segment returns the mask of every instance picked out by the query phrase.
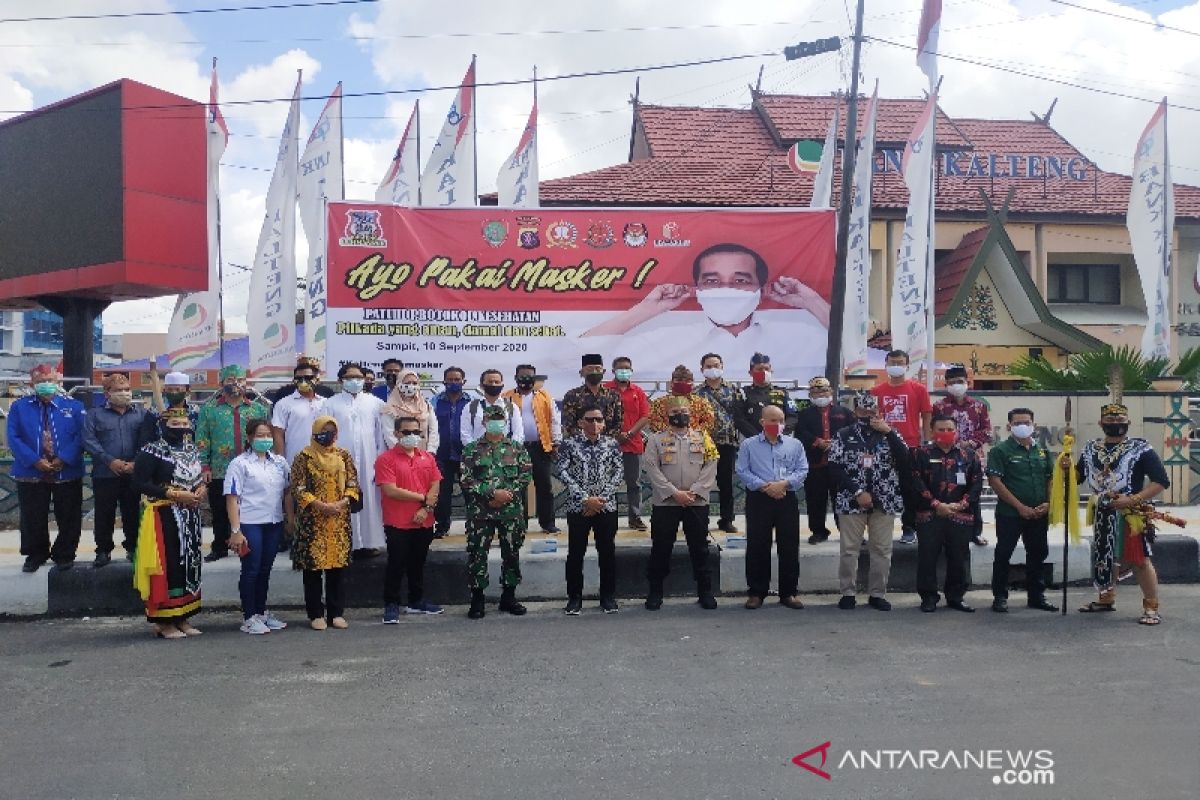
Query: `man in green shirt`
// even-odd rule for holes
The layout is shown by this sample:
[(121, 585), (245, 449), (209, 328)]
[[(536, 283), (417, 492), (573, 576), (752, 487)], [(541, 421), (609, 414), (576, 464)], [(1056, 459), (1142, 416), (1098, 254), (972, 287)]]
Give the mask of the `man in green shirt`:
[(1054, 459), (1034, 438), (1034, 413), (1029, 408), (1015, 408), (1008, 412), (1008, 426), (1011, 436), (993, 447), (988, 455), (986, 472), (991, 487), (997, 496), (996, 519), (997, 540), (992, 575), (993, 612), (1007, 613), (1009, 562), (1019, 539), (1023, 542), (1026, 555), (1025, 563), (1028, 607), (1047, 611), (1058, 611), (1057, 607), (1046, 600), (1043, 565), (1049, 552), (1047, 541), (1050, 485)]

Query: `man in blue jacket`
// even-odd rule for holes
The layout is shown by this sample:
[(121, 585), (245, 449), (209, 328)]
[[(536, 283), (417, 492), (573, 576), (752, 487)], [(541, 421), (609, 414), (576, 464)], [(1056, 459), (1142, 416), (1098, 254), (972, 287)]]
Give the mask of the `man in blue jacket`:
[[(58, 570), (66, 570), (73, 566), (81, 533), (82, 501), (84, 404), (60, 394), (61, 377), (51, 366), (43, 364), (31, 369), (30, 378), (34, 393), (12, 402), (7, 422), (7, 437), (14, 460), (11, 473), (17, 484), (20, 515), (21, 554), (26, 556), (22, 570), (31, 574), (49, 559), (53, 559)], [(47, 524), (52, 501), (58, 532), (52, 548)]]

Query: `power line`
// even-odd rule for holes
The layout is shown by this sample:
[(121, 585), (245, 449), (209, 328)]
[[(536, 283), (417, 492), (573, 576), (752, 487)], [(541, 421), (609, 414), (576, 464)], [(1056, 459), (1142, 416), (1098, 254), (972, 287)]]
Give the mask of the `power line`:
[(381, 0), (315, 0), (306, 3), (292, 2), (248, 6), (156, 11), (122, 12), (15, 18), (0, 18), (0, 24), (8, 23), (48, 22), (59, 21), (91, 21), (109, 19), (151, 18), (247, 11), (280, 10), (367, 4), (377, 3)]
[(1101, 15), (1125, 21), (1183, 34), (1200, 38), (1200, 33), (1189, 30), (1163, 24), (1156, 21), (1147, 20), (1130, 17), (1101, 9), (1084, 6), (1064, 0), (1049, 0), (1050, 2), (1070, 8)]

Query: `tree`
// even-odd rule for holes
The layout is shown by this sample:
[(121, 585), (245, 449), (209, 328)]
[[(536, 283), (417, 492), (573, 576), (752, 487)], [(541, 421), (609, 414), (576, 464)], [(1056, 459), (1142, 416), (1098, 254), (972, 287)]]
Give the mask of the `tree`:
[(1125, 346), (1117, 348), (1107, 345), (1095, 351), (1070, 355), (1066, 369), (1055, 368), (1041, 356), (1020, 358), (1009, 366), (1008, 373), (1025, 379), (1024, 388), (1032, 390), (1067, 391), (1105, 391), (1108, 387), (1108, 375), (1110, 364), (1120, 365), (1124, 378), (1124, 389), (1132, 391), (1148, 391), (1154, 378), (1167, 375), (1183, 378), (1188, 388), (1200, 388), (1200, 348), (1192, 348), (1184, 352), (1174, 366), (1165, 358), (1144, 359), (1136, 348)]

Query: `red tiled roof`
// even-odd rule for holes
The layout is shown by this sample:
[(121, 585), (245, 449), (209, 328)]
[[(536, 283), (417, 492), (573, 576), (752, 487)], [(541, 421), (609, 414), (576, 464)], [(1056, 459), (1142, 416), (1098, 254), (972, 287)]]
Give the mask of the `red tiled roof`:
[(967, 233), (953, 251), (940, 259), (935, 263), (934, 288), (935, 317), (939, 318), (943, 317), (957, 294), (971, 266), (977, 257), (990, 231), (989, 227), (985, 226)]
[[(812, 96), (758, 94), (754, 103), (785, 145), (802, 140), (823, 140), (836, 105), (841, 104), (838, 137), (840, 142), (845, 142), (848, 102), (847, 98)], [(925, 100), (880, 98), (876, 129), (876, 144), (895, 145), (906, 142), (925, 104)], [(970, 147), (969, 142), (938, 105), (935, 138), (939, 147)], [(864, 99), (857, 107), (857, 130), (861, 134), (866, 122), (867, 103)]]

